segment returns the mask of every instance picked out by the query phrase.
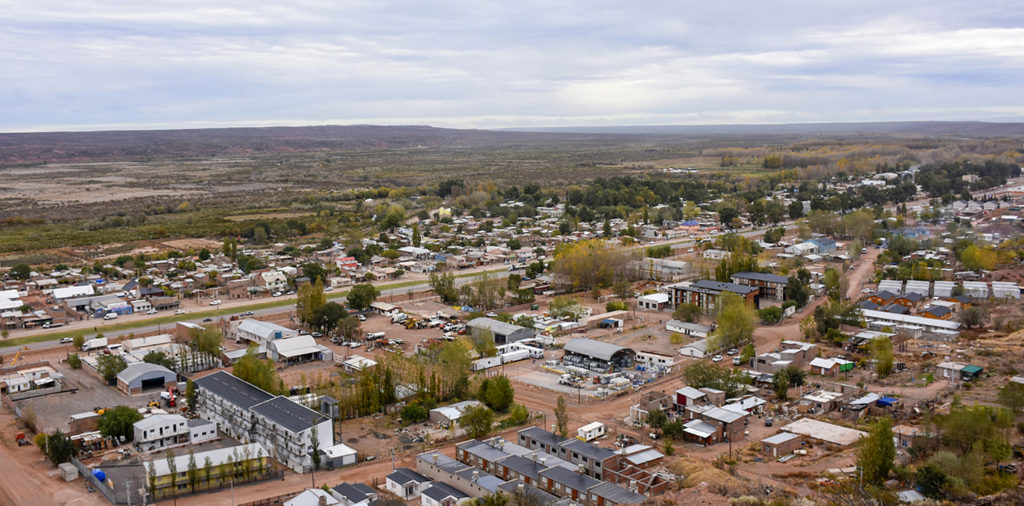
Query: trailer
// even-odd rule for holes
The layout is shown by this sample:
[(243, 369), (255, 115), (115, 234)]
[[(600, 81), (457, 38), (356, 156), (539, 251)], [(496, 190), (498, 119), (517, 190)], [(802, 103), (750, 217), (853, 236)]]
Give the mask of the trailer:
[(605, 435), (605, 425), (600, 422), (593, 422), (577, 429), (577, 439), (588, 442)]
[(106, 348), (108, 345), (108, 338), (105, 337), (101, 338), (96, 338), (88, 340), (82, 345), (82, 350), (87, 352), (98, 349)]

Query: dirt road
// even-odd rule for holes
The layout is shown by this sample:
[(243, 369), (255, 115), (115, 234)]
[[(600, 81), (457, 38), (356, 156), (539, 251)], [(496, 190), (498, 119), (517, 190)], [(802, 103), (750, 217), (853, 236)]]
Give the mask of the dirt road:
[[(816, 307), (827, 302), (828, 298), (824, 296), (820, 296), (797, 313), (780, 324), (771, 326), (760, 326), (754, 329), (753, 337), (758, 354), (773, 351), (778, 347), (779, 341), (784, 339), (799, 340), (803, 339), (798, 325), (801, 320), (812, 314)], [(846, 296), (852, 300), (859, 297), (863, 284), (874, 275), (874, 262), (882, 250), (875, 248), (870, 248), (867, 253), (860, 256), (853, 269), (846, 272), (842, 277), (847, 286)]]

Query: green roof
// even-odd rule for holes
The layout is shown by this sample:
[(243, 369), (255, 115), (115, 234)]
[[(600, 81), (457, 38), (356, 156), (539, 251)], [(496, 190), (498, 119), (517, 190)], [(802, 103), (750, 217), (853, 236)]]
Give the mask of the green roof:
[(974, 365), (966, 365), (961, 371), (962, 374), (970, 374), (974, 375), (982, 372), (982, 367)]

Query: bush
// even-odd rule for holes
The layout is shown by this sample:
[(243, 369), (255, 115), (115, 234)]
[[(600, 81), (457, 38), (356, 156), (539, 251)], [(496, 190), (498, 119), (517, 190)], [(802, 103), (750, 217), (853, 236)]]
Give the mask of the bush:
[(758, 315), (762, 323), (770, 325), (776, 323), (782, 319), (783, 311), (779, 306), (771, 306), (758, 311)]
[(629, 307), (627, 303), (623, 301), (611, 301), (606, 304), (606, 311), (609, 312), (623, 310), (629, 310)]
[(33, 441), (36, 446), (45, 450), (47, 435), (44, 433), (38, 433), (33, 437)]
[(70, 354), (67, 359), (68, 366), (74, 369), (80, 369), (82, 364), (81, 360), (78, 354)]
[(429, 417), (429, 411), (419, 403), (413, 402), (402, 408), (400, 414), (403, 427), (414, 423), (418, 423), (427, 420)]

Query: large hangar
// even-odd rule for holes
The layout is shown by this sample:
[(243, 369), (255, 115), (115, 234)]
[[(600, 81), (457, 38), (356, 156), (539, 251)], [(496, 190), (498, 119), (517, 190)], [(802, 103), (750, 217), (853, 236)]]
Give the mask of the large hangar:
[(636, 352), (629, 348), (586, 338), (579, 338), (569, 341), (564, 348), (563, 364), (582, 368), (597, 372), (607, 372), (611, 370), (633, 368), (636, 358)]
[(129, 366), (117, 374), (117, 383), (119, 388), (127, 394), (137, 394), (147, 390), (156, 389), (164, 389), (177, 384), (177, 377), (176, 373), (160, 365), (148, 363), (137, 363)]

